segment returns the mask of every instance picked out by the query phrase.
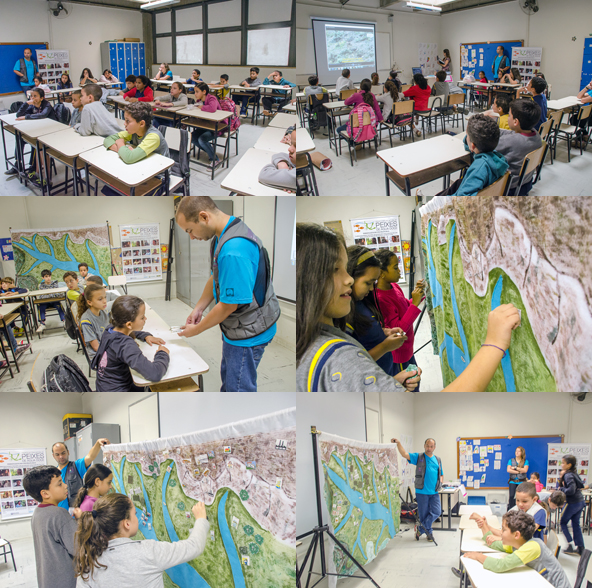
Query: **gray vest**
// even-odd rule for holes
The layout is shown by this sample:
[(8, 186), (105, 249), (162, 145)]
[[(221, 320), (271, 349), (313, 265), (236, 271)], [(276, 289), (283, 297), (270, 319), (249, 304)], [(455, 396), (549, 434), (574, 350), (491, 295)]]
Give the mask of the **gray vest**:
[[(415, 486), (416, 490), (424, 488), (424, 484), (427, 465), (425, 455), (425, 453), (420, 453), (418, 457), (418, 461), (416, 465)], [(442, 487), (440, 479), (443, 471), (441, 461), (439, 457), (435, 456), (437, 460), (438, 464), (438, 468), (437, 483), (435, 491), (438, 492)]]
[(142, 140), (150, 133), (154, 133), (158, 135), (160, 139), (160, 144), (158, 148), (153, 152), (161, 155), (165, 157), (170, 157), (170, 153), (165, 139), (161, 132), (155, 127), (151, 125), (148, 129), (144, 137), (140, 138), (137, 134), (133, 134), (130, 143), (135, 147), (141, 144)]
[[(522, 473), (518, 474), (510, 474), (510, 481), (516, 482), (522, 482), (527, 481), (527, 478), (526, 473)], [(513, 458), (511, 460), (511, 466), (514, 467), (518, 467), (517, 459)]]
[[(32, 85), (33, 81), (28, 80), (27, 68), (25, 62), (25, 58), (20, 58), (19, 62), (20, 66), (20, 71), (24, 76), (20, 78), (20, 82), (27, 85)], [(34, 75), (38, 74), (37, 63), (31, 58), (34, 68)]]
[(259, 238), (239, 219), (235, 219), (228, 226), (215, 246), (215, 240), (212, 240), (210, 256), (210, 266), (212, 272), (217, 301), (220, 300), (218, 257), (221, 249), (226, 242), (237, 237), (244, 238), (256, 244), (259, 250), (259, 264), (251, 303), (241, 305), (222, 322), (220, 326), (225, 336), (230, 340), (243, 340), (252, 338), (264, 332), (276, 323), (280, 315), (279, 303), (275, 294), (270, 276), (270, 267), (268, 255)]
[(561, 565), (553, 554), (540, 538), (533, 538), (530, 540), (539, 544), (541, 552), (540, 556), (534, 560), (525, 564), (536, 571), (546, 579), (553, 586), (557, 588), (572, 588)]

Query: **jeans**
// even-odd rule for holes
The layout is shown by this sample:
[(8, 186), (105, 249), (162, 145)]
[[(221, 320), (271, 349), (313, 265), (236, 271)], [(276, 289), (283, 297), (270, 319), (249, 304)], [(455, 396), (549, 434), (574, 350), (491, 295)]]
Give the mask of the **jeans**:
[(48, 303), (44, 303), (39, 305), (40, 319), (43, 324), (46, 317), (45, 312), (46, 314), (46, 308), (50, 307), (57, 308), (61, 321), (64, 321), (64, 313), (60, 303), (58, 302), (52, 302)]
[(233, 94), (232, 99), (235, 103), (236, 104), (240, 104), (241, 113), (246, 111), (248, 106), (250, 102), (255, 100), (256, 96), (240, 96), (234, 95)]
[(420, 534), (425, 533), (429, 535), (433, 534), (432, 524), (442, 514), (440, 495), (436, 494), (429, 495), (416, 493), (416, 499), (418, 506), (418, 512), (420, 521), (419, 530)]
[[(400, 363), (393, 363), (394, 369), (394, 375), (395, 375), (405, 370), (410, 364), (417, 365), (417, 363), (413, 354), (410, 359), (406, 362)], [(420, 384), (412, 391), (415, 393), (420, 391)]]
[(210, 142), (214, 139), (214, 135), (212, 131), (197, 128), (193, 130), (192, 135), (192, 141), (194, 144), (198, 144), (201, 149), (205, 151), (211, 161), (217, 160), (216, 154), (214, 148)]
[(265, 110), (271, 111), (272, 107), (274, 103), (278, 105), (278, 112), (281, 112), (283, 106), (287, 105), (290, 101), (289, 99), (265, 97), (263, 96), (262, 101)]
[[(14, 335), (12, 326), (7, 326), (6, 329), (8, 333), (8, 338), (10, 342), (11, 346), (14, 351), (16, 351), (18, 345)], [(3, 335), (5, 334), (3, 328), (1, 332)]]
[(257, 392), (257, 368), (260, 362), (266, 347), (268, 343), (251, 347), (240, 347), (230, 344), (223, 340), (223, 352), (221, 366), (221, 375), (222, 383), (221, 392)]
[(160, 126), (173, 127), (173, 121), (169, 119), (154, 117), (153, 122), (153, 127), (154, 125), (156, 129)]
[(516, 505), (515, 495), (518, 484), (510, 483), (509, 484), (509, 498), (508, 511)]
[(339, 135), (342, 131), (346, 131), (347, 127), (347, 123), (336, 128), (336, 134)]
[(584, 543), (580, 520), (581, 514), (585, 506), (585, 502), (578, 502), (580, 503), (568, 504), (565, 508), (560, 521), (561, 529), (566, 539), (570, 544), (572, 541), (572, 536), (569, 531), (568, 526), (569, 521), (571, 520), (573, 533), (573, 539), (577, 547), (584, 547)]

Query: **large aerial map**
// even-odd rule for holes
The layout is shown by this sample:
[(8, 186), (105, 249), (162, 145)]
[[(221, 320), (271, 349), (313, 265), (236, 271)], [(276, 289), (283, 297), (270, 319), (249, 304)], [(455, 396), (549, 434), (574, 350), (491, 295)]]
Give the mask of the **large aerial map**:
[[(400, 509), (398, 459), (396, 446), (359, 442), (322, 432), (318, 438), (320, 461), (325, 479), (325, 499), (330, 518), (330, 527), (337, 538), (362, 566), (372, 561), (398, 531), (400, 523)], [(354, 574), (358, 568), (344, 552), (329, 541), (329, 560), (332, 572), (345, 576)]]
[(592, 220), (592, 203), (585, 198), (571, 197), (524, 198), (504, 197), (437, 197), (420, 209), (426, 272), (430, 286), (429, 301), (433, 309), (432, 341), (437, 345), (445, 386), (459, 376), (480, 348), (485, 339), (489, 312), (501, 304), (512, 303), (521, 311), (521, 326), (513, 330), (511, 346), (486, 391), (548, 392), (589, 391), (592, 378), (592, 317), (590, 306), (592, 295), (592, 273), (589, 262), (592, 251), (592, 238), (588, 229)]
[[(288, 423), (294, 419), (294, 411), (281, 411), (272, 415), (272, 422), (278, 422), (278, 414), (285, 427), (260, 433), (228, 436), (228, 427), (222, 428), (219, 440), (216, 430), (147, 442), (104, 447), (104, 462), (114, 473), (113, 485), (116, 491), (127, 494), (134, 503), (139, 521), (139, 532), (135, 539), (152, 539), (162, 541), (177, 541), (187, 538), (194, 523), (191, 507), (198, 501), (204, 501), (210, 523), (210, 536), (204, 553), (194, 560), (168, 569), (164, 576), (165, 588), (293, 588), (295, 581), (295, 427)], [(255, 427), (265, 421), (266, 417), (255, 418)]]

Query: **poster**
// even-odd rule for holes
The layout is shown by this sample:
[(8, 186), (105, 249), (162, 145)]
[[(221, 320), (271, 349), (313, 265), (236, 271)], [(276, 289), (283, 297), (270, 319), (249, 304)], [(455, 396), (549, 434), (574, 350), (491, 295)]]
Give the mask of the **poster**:
[(162, 279), (162, 256), (159, 232), (159, 223), (145, 223), (147, 224), (119, 225), (122, 252), (123, 272), (128, 282), (134, 282), (156, 280)]
[(386, 248), (390, 249), (397, 255), (399, 268), (401, 276), (399, 284), (406, 282), (403, 260), (402, 246), (400, 234), (400, 216), (392, 216), (356, 219), (351, 219), (352, 232), (355, 244), (363, 246), (375, 251)]
[(512, 50), (511, 63), (511, 67), (519, 68), (518, 69), (521, 76), (523, 85), (526, 85), (531, 78), (536, 74), (541, 71), (542, 53), (542, 48), (538, 47), (513, 47)]
[(27, 470), (40, 465), (46, 465), (46, 455), (45, 448), (25, 449), (0, 449), (0, 513), (3, 521), (16, 519), (31, 516), (37, 505), (37, 501), (27, 495), (24, 489), (22, 480)]
[(122, 259), (122, 254), (120, 246), (119, 248), (111, 248), (111, 257), (112, 267), (115, 271), (115, 273), (119, 275), (123, 274)]
[(114, 473), (113, 485), (116, 491), (126, 493), (134, 503), (139, 523), (139, 531), (136, 537), (162, 541), (174, 541), (187, 538), (194, 523), (191, 507), (198, 501), (204, 501), (211, 530), (205, 550), (198, 558), (166, 570), (165, 585), (181, 588), (224, 588), (233, 587), (254, 588), (265, 585), (281, 588), (293, 588), (295, 581), (296, 490), (295, 475), (296, 442), (295, 407), (223, 426), (189, 434), (136, 443), (109, 445), (103, 448), (104, 462)]
[(78, 272), (78, 264), (84, 262), (88, 264), (89, 273), (100, 276), (106, 284), (111, 273), (111, 254), (107, 224), (80, 227), (47, 229), (10, 229), (14, 254), (15, 270), (19, 286), (31, 290), (37, 290), (41, 280), (41, 271), (45, 269), (52, 271), (52, 279), (61, 282), (66, 271)]
[[(521, 323), (512, 333), (511, 344), (486, 391), (546, 392), (587, 390), (592, 379), (592, 311), (588, 303), (592, 289), (592, 271), (587, 260), (592, 253), (592, 236), (581, 230), (592, 213), (592, 201), (575, 197), (548, 197), (544, 203), (530, 199), (506, 197), (436, 197), (420, 209), (426, 270), (434, 312), (435, 333), (445, 386), (460, 375), (478, 351), (486, 337), (488, 314), (499, 305), (512, 302), (521, 312)], [(574, 232), (578, 234), (578, 256), (573, 256)]]
[[(398, 452), (395, 444), (372, 444), (348, 439), (325, 433), (319, 433), (318, 440), (321, 472), (324, 477), (325, 502), (329, 513), (329, 528), (361, 565), (365, 565), (374, 559), (399, 530), (401, 506), (399, 492)], [(347, 576), (355, 574), (357, 567), (332, 541), (328, 541), (328, 572)], [(329, 588), (335, 588), (336, 576), (329, 576)]]
[(162, 273), (166, 273), (168, 269), (169, 259), (169, 248), (168, 244), (163, 244), (162, 242), (160, 246), (162, 261)]
[(411, 241), (407, 241), (403, 240), (401, 243), (402, 249), (403, 259), (405, 274), (410, 273), (411, 267), (411, 259), (410, 255), (411, 245)]
[(70, 59), (68, 50), (57, 50), (37, 49), (36, 52), (39, 72), (47, 85), (53, 90), (57, 90), (57, 85), (60, 80), (63, 73), (70, 75)]
[(591, 450), (591, 445), (583, 443), (549, 443), (548, 448), (547, 480), (545, 486), (548, 491), (556, 488), (558, 483), (561, 472), (561, 459), (566, 455), (573, 455), (577, 460), (577, 472), (586, 486), (589, 482), (589, 465)]
[(437, 61), (438, 47), (437, 43), (419, 43), (418, 53), (419, 65), (422, 68), (423, 76), (433, 75), (442, 68)]
[(14, 258), (13, 253), (12, 242), (10, 238), (6, 238), (4, 239), (0, 239), (0, 249), (1, 257), (2, 261), (13, 261)]

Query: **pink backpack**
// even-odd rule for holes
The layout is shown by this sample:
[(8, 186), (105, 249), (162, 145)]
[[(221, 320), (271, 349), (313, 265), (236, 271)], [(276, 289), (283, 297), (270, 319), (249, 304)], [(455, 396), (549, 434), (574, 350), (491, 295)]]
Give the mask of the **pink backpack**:
[[(348, 119), (347, 128), (348, 136), (355, 142), (369, 141), (375, 138), (376, 134), (376, 115), (373, 108), (365, 103), (360, 103), (352, 110)], [(352, 128), (351, 125), (351, 119), (354, 114), (357, 114), (358, 118), (359, 126)], [(365, 111), (369, 113), (370, 120), (370, 124), (363, 124), (364, 116)]]
[(241, 123), (240, 116), (240, 108), (236, 105), (234, 101), (227, 97), (220, 100), (220, 105), (221, 109), (233, 113), (233, 114), (229, 119), (230, 128), (230, 132), (235, 131), (239, 127)]

